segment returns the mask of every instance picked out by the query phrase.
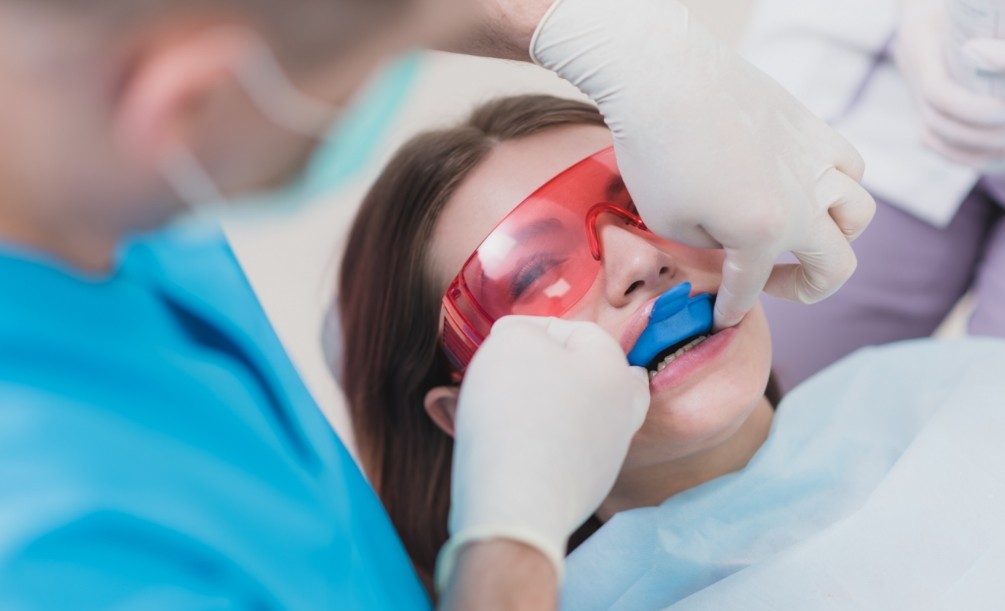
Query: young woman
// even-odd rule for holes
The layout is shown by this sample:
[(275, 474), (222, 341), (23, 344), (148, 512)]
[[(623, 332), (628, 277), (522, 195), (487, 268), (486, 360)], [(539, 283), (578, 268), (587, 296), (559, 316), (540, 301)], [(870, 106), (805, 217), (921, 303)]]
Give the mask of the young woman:
[[(671, 293), (695, 307), (720, 287), (722, 252), (692, 248), (657, 238), (639, 220), (614, 166), (611, 136), (597, 110), (583, 103), (541, 96), (499, 99), (482, 107), (458, 127), (419, 136), (403, 148), (385, 170), (365, 200), (351, 234), (342, 271), (340, 293), (354, 298), (340, 301), (345, 363), (339, 374), (350, 402), (362, 459), (417, 568), (429, 584), (439, 548), (446, 542), (453, 426), (464, 367), (493, 320), (493, 307), (503, 314), (552, 313), (563, 318), (594, 321), (631, 353)], [(572, 543), (579, 544), (617, 514), (623, 514), (600, 533), (623, 531), (622, 543), (644, 536), (614, 568), (603, 562), (619, 544), (600, 548), (592, 542), (571, 559), (567, 597), (578, 606), (609, 606), (594, 588), (606, 583), (604, 596), (619, 598), (632, 581), (633, 555), (648, 558), (643, 574), (677, 556), (700, 560), (674, 564), (673, 581), (659, 580), (658, 595), (629, 602), (627, 609), (670, 604), (769, 553), (774, 553), (842, 515), (820, 506), (851, 507), (853, 503), (833, 503), (833, 497), (860, 500), (890, 468), (898, 452), (857, 447), (846, 463), (855, 475), (854, 486), (780, 487), (759, 476), (750, 459), (779, 454), (799, 457), (802, 475), (783, 484), (818, 476), (829, 460), (849, 456), (847, 445), (835, 453), (807, 454), (791, 444), (788, 432), (766, 445), (778, 397), (770, 390), (771, 349), (768, 325), (759, 305), (736, 327), (715, 333), (699, 325), (637, 362), (650, 370), (652, 402), (647, 421), (636, 437), (612, 493)], [(694, 494), (740, 471), (759, 487), (735, 493), (752, 507), (743, 518), (761, 524), (734, 537), (725, 532), (718, 546), (683, 545), (666, 554), (659, 542), (669, 529), (699, 527), (698, 517), (666, 524), (647, 513), (632, 512), (647, 528), (624, 530), (626, 511), (681, 503), (686, 512), (702, 506), (704, 518), (728, 507), (732, 523), (741, 504), (719, 490), (714, 505)], [(808, 518), (791, 522), (783, 535), (764, 524), (782, 508), (787, 512), (799, 503), (779, 502), (787, 494), (801, 494)], [(914, 410), (902, 421), (894, 418), (872, 433), (908, 440), (930, 411)], [(845, 429), (821, 423), (826, 432), (817, 436), (825, 449)], [(502, 252), (505, 273), (495, 273), (486, 259), (488, 251)], [(598, 559), (575, 560), (594, 547)], [(835, 406), (841, 404), (840, 393), (830, 392)], [(853, 417), (841, 426), (856, 427)]]

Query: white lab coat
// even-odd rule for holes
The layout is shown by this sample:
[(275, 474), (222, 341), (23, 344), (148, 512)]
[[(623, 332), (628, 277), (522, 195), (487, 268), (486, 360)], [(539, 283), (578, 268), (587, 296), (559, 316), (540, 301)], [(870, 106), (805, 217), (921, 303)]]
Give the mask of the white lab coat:
[(920, 123), (907, 83), (885, 50), (893, 39), (897, 20), (897, 0), (758, 0), (742, 50), (747, 58), (777, 80), (819, 116), (828, 121), (855, 145), (866, 160), (867, 170), (864, 184), (874, 195), (937, 227), (946, 227), (980, 177), (977, 171), (954, 163), (924, 147), (921, 141)]

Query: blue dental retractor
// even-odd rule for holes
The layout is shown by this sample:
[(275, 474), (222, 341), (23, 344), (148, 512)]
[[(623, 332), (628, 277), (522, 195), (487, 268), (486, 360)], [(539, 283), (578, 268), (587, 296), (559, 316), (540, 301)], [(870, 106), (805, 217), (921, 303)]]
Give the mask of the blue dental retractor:
[(633, 366), (646, 367), (663, 351), (691, 337), (704, 333), (711, 332), (713, 324), (713, 296), (706, 292), (690, 298), (692, 286), (688, 281), (667, 291), (654, 304), (647, 327), (628, 356), (629, 363)]

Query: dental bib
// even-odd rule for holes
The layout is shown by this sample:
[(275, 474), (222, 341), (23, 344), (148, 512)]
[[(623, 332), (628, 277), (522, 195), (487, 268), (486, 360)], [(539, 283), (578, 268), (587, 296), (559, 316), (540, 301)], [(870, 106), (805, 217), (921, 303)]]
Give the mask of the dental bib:
[(658, 507), (642, 507), (618, 513), (568, 557), (561, 609), (568, 611), (602, 611), (742, 609), (746, 611), (867, 609), (988, 610), (1003, 608), (1002, 568), (1005, 564), (1005, 445), (1005, 412), (1001, 409), (1005, 388), (1005, 341), (986, 337), (950, 341), (920, 340), (864, 349), (823, 371), (790, 392), (778, 407), (769, 437), (744, 468), (667, 498)]
[(685, 282), (667, 291), (654, 304), (647, 326), (628, 356), (629, 363), (633, 366), (646, 367), (663, 351), (690, 338), (703, 333), (711, 333), (713, 321), (713, 298), (711, 294), (705, 293), (690, 297), (692, 286), (690, 282)]

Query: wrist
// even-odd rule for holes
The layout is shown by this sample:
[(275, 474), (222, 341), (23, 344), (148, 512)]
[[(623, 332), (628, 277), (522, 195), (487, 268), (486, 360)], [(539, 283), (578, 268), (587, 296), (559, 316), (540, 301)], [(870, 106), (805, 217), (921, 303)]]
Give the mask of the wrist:
[(461, 566), (461, 553), (470, 546), (485, 543), (502, 541), (535, 551), (537, 556), (543, 557), (549, 562), (558, 581), (562, 579), (564, 572), (564, 560), (567, 543), (567, 538), (558, 539), (544, 536), (532, 529), (522, 528), (506, 528), (479, 526), (472, 526), (454, 533), (440, 552), (437, 562), (435, 580), (437, 589), (445, 590), (453, 577)]
[(444, 50), (472, 55), (524, 61), (531, 60), (531, 42), (535, 31), (554, 2), (559, 0), (480, 0), (471, 8), (474, 12), (471, 21), (463, 34), (458, 39), (439, 47)]
[(510, 57), (514, 59), (527, 60), (532, 57), (531, 45), (536, 31), (553, 6), (563, 0), (494, 0), (500, 15), (499, 23), (511, 44), (511, 52), (519, 57)]
[[(535, 62), (557, 74), (587, 96), (597, 105), (613, 135), (622, 172), (641, 208), (662, 200), (662, 183), (654, 178), (631, 174), (633, 167), (644, 167), (645, 163), (632, 157), (649, 158), (666, 150), (667, 134), (698, 129), (689, 117), (704, 111), (708, 101), (699, 91), (708, 91), (711, 80), (730, 78), (724, 74), (709, 74), (708, 65), (732, 66), (736, 63), (735, 52), (710, 35), (691, 17), (687, 7), (676, 0), (633, 0), (617, 5), (607, 0), (557, 0), (534, 36), (532, 51)], [(643, 186), (650, 184), (656, 193), (645, 192)], [(664, 226), (656, 231), (668, 231)]]
[(531, 45), (531, 54), (536, 63), (556, 73), (586, 94), (603, 109), (606, 101), (623, 98), (627, 82), (648, 82), (658, 69), (675, 78), (686, 78), (683, 63), (688, 56), (689, 35), (694, 27), (686, 6), (675, 0), (633, 0), (625, 5), (616, 7), (607, 0), (556, 0), (536, 30)]
[(559, 576), (551, 559), (537, 547), (513, 540), (500, 538), (466, 543), (457, 550), (456, 568), (450, 577), (443, 595), (442, 609), (464, 609), (475, 608), (488, 611), (518, 609), (539, 610), (552, 610), (556, 608), (558, 598)]

